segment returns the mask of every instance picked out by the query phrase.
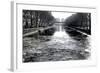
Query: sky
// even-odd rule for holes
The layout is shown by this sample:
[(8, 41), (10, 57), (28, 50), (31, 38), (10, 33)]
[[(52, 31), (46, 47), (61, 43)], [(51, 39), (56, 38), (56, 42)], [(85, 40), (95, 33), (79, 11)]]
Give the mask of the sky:
[(65, 19), (69, 17), (73, 14), (75, 14), (75, 13), (63, 12), (51, 12), (54, 17), (56, 18), (63, 19), (61, 18)]

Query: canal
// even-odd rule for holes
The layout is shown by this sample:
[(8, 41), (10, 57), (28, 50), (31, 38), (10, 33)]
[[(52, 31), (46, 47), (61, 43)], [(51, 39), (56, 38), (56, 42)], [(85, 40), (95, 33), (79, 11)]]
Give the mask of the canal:
[[(64, 27), (63, 24), (64, 23), (55, 23), (53, 28), (55, 29), (52, 35), (39, 34), (39, 33), (33, 35), (33, 36), (29, 37), (24, 37), (23, 40), (23, 62), (37, 62), (52, 61), (59, 61), (74, 60), (84, 60), (89, 58), (90, 54), (90, 43), (89, 45), (90, 40), (90, 36), (85, 35), (81, 33), (76, 30), (71, 29), (73, 28), (68, 27)], [(44, 30), (43, 33), (45, 32)], [(35, 35), (35, 38), (34, 36)]]

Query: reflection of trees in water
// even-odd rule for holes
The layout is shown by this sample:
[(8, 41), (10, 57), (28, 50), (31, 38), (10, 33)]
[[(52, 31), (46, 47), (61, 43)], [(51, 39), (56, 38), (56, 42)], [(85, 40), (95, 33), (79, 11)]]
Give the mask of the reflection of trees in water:
[(54, 34), (55, 30), (55, 28), (50, 28), (48, 29), (43, 31), (39, 31), (39, 35), (42, 36), (52, 36)]

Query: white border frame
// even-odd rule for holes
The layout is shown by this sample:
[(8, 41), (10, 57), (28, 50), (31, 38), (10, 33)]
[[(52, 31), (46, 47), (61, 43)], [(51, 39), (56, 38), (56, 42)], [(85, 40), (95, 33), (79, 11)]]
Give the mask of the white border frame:
[[(95, 29), (96, 29), (95, 25), (97, 21), (95, 20), (97, 19), (96, 16), (96, 8), (92, 7), (83, 7), (67, 6), (51, 5), (44, 5), (38, 4), (34, 4), (31, 2), (26, 3), (24, 2), (13, 2), (11, 3), (12, 9), (12, 19), (11, 17), (12, 23), (11, 21), (12, 27), (12, 47), (11, 51), (12, 55), (11, 62), (11, 70), (16, 71), (26, 71), (35, 70), (50, 69), (60, 68), (73, 67), (89, 66), (93, 66), (96, 65), (97, 61), (96, 63), (96, 49), (94, 43), (95, 45), (94, 41), (95, 43), (95, 31), (96, 33)], [(71, 61), (67, 61), (51, 62), (41, 62), (29, 63), (31, 64), (27, 63), (22, 63), (22, 24), (21, 26), (22, 22), (22, 9), (38, 10), (56, 11), (60, 11), (75, 12), (90, 12), (91, 14), (91, 26), (92, 34), (91, 39), (92, 37), (91, 45), (92, 51), (91, 55), (91, 59), (87, 60)]]

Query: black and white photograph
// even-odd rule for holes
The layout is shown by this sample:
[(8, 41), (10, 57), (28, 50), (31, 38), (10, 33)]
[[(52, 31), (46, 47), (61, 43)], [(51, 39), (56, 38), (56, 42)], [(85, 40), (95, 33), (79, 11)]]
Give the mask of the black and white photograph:
[(96, 27), (97, 21), (97, 12), (95, 7), (91, 7), (77, 6), (64, 5), (40, 4), (35, 4), (32, 2), (14, 2), (12, 8), (13, 9), (11, 14), (13, 15), (12, 18), (12, 38), (11, 63), (12, 64), (11, 66), (12, 70), (16, 71), (29, 71), (38, 70), (57, 69), (66, 68), (64, 69), (75, 67), (82, 67), (95, 66), (97, 62), (97, 49), (96, 44), (98, 44), (100, 43), (97, 43), (98, 39), (96, 39), (96, 33), (94, 33), (99, 31), (96, 31), (97, 25)]
[(88, 60), (91, 56), (91, 47), (90, 43), (91, 37), (91, 13), (87, 12), (77, 12), (63, 11), (59, 11), (35, 10), (23, 9), (22, 12), (22, 46), (22, 61), (23, 63), (42, 62), (48, 62), (53, 61), (51, 62), (58, 61), (66, 61), (83, 60)]

